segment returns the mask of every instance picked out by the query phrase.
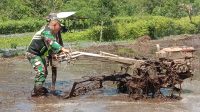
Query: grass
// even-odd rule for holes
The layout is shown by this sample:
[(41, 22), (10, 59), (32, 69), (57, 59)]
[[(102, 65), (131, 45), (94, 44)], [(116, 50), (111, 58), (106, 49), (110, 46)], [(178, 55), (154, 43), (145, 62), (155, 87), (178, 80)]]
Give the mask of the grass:
[[(0, 37), (0, 49), (12, 48), (23, 47), (27, 47), (29, 45), (33, 35), (26, 35), (28, 36), (16, 37)], [(74, 39), (73, 35), (75, 34), (66, 33), (64, 34), (62, 34), (63, 42), (70, 42), (85, 41), (90, 41), (86, 38), (79, 38), (82, 36), (75, 37)]]
[(9, 48), (13, 48), (20, 47), (24, 46), (22, 47), (28, 46), (32, 38), (29, 36), (25, 36), (27, 37), (1, 37), (0, 40), (0, 48), (4, 49)]

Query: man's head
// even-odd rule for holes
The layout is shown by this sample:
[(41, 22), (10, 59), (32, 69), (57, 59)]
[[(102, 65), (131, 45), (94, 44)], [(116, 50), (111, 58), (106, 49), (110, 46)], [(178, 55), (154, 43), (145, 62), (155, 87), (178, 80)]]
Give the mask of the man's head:
[(51, 20), (48, 25), (52, 31), (52, 33), (56, 34), (57, 33), (61, 30), (61, 26), (59, 20), (55, 19), (53, 20)]
[(45, 17), (48, 23), (49, 22), (52, 20), (58, 19), (57, 14), (58, 13), (50, 13), (49, 15)]

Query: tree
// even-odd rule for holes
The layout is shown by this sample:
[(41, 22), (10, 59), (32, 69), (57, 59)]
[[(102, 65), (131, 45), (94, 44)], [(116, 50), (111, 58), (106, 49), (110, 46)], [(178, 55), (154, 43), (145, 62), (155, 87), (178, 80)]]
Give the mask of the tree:
[(115, 5), (113, 1), (114, 0), (99, 0), (98, 3), (98, 10), (99, 8), (98, 12), (99, 18), (98, 22), (99, 21), (101, 26), (100, 39), (99, 41), (101, 42), (102, 41), (103, 31), (103, 26), (106, 25), (106, 26), (110, 25), (111, 21), (111, 18), (116, 14)]
[(94, 25), (100, 25), (102, 19), (105, 23), (103, 24), (105, 24), (109, 23), (106, 18), (109, 18), (108, 19), (117, 16), (131, 16), (148, 14), (149, 15), (155, 15), (171, 17), (179, 18), (180, 17), (187, 16), (189, 12), (182, 9), (181, 8), (181, 4), (191, 4), (192, 6), (192, 15), (199, 15), (200, 13), (200, 0), (0, 0), (0, 20), (13, 19), (17, 20), (26, 18), (30, 17), (37, 18), (41, 18), (47, 16), (50, 12), (69, 11), (76, 11), (78, 16), (83, 16), (88, 17), (90, 22)]
[(30, 16), (29, 11), (30, 13), (30, 8), (24, 4), (25, 3), (21, 0), (1, 0), (0, 5), (0, 11), (2, 15), (2, 17), (6, 19), (6, 18), (9, 19), (22, 19)]

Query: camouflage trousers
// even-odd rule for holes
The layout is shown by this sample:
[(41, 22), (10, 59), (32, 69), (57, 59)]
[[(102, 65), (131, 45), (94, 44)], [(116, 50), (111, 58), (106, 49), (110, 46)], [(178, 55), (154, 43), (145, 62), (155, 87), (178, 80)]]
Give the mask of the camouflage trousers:
[(47, 67), (46, 63), (45, 58), (44, 58), (40, 56), (35, 55), (28, 52), (27, 51), (26, 56), (27, 58), (31, 64), (36, 74), (35, 79), (34, 77), (35, 86), (42, 86), (45, 81), (46, 78), (48, 73), (47, 71)]

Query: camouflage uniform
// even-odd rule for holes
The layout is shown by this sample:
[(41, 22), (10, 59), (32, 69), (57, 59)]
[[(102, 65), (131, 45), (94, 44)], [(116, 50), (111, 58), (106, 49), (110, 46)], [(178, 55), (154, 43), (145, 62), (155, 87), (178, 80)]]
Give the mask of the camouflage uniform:
[(27, 51), (26, 55), (29, 61), (34, 69), (36, 73), (36, 75), (34, 79), (35, 85), (35, 87), (39, 86), (41, 87), (45, 81), (47, 74), (47, 67), (45, 59), (45, 57), (49, 54), (55, 53), (55, 54), (60, 52), (62, 47), (61, 45), (56, 42), (56, 35), (55, 35), (51, 33), (51, 29), (47, 26), (45, 26), (33, 36), (32, 40), (27, 50)]

